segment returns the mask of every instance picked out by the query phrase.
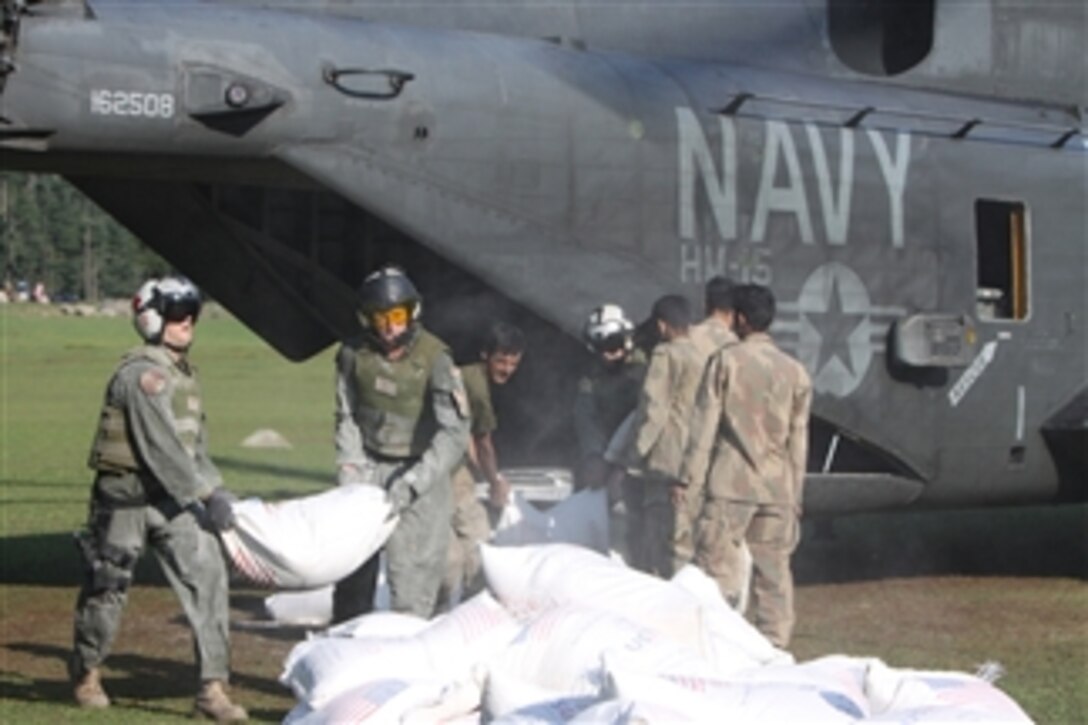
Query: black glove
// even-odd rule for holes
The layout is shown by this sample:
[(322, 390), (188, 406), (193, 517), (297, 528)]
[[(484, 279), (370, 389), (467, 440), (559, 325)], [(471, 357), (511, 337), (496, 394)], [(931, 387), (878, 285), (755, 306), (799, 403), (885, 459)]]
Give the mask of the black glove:
[(204, 505), (210, 525), (217, 531), (226, 531), (234, 527), (235, 521), (232, 505), (237, 499), (234, 495), (224, 488), (216, 488), (204, 501)]

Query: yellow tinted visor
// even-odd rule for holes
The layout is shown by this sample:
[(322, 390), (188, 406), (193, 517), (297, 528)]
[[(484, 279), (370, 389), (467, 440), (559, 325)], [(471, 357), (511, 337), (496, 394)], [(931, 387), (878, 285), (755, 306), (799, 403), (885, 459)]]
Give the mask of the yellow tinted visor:
[(406, 326), (410, 319), (410, 312), (407, 306), (402, 305), (384, 310), (373, 311), (368, 314), (369, 321), (374, 328), (381, 329), (387, 329), (394, 326)]

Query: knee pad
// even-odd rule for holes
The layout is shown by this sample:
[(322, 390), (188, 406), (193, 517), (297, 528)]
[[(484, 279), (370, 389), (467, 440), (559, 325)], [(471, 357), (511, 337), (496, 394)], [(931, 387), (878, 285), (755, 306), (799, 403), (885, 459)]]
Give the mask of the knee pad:
[(115, 592), (121, 593), (126, 592), (131, 583), (136, 562), (136, 556), (116, 546), (107, 543), (99, 544), (90, 534), (80, 533), (75, 536), (77, 546), (81, 553), (90, 588), (94, 593)]

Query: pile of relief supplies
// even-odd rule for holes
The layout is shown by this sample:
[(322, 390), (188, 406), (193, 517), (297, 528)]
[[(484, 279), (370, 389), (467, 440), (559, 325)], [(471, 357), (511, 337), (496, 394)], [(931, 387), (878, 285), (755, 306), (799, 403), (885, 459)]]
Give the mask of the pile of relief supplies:
[[(720, 596), (715, 583), (694, 567), (685, 567), (669, 582), (633, 570), (608, 552), (608, 510), (604, 491), (583, 491), (543, 513), (517, 495), (500, 520), (491, 543), (481, 546), (487, 589), (432, 620), (382, 610), (308, 634), (286, 657), (280, 681), (294, 692), (299, 704), (287, 715), (285, 723), (437, 722), (572, 723), (920, 722), (1031, 722), (1021, 707), (992, 684), (992, 675), (895, 669), (875, 658), (834, 655), (799, 663), (787, 652), (774, 647)], [(331, 610), (331, 584), (352, 571), (383, 545), (395, 523), (378, 488), (350, 485), (309, 497), (271, 504), (251, 499), (235, 504), (236, 528), (222, 537), (235, 572), (254, 584), (292, 591), (274, 595), (266, 601), (271, 615), (284, 621), (324, 626)]]

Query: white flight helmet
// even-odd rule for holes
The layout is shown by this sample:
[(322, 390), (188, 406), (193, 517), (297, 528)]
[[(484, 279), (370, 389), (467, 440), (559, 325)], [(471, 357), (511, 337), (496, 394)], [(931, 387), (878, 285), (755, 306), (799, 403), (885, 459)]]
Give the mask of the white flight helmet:
[(134, 327), (140, 336), (148, 343), (156, 344), (160, 342), (166, 321), (179, 321), (191, 316), (194, 322), (198, 319), (202, 305), (199, 291), (189, 280), (183, 277), (172, 276), (161, 279), (150, 278), (141, 286), (132, 301)]
[(622, 308), (615, 304), (604, 304), (591, 312), (587, 319), (583, 328), (583, 338), (588, 348), (593, 352), (600, 353), (622, 349), (629, 351), (633, 348), (633, 337), (634, 325), (626, 316)]

